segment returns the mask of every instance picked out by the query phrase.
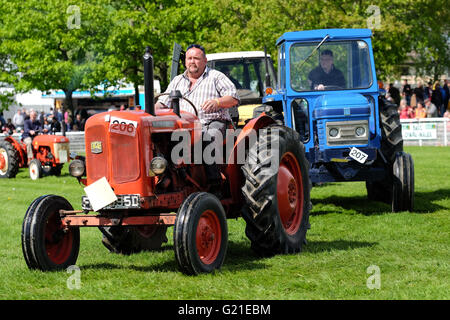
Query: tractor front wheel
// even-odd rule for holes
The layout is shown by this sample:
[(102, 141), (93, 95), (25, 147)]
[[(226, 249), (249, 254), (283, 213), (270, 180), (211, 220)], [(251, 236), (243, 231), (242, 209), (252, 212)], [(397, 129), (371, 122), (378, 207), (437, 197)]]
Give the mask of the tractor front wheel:
[(174, 246), (176, 259), (179, 267), (182, 272), (188, 275), (196, 275), (202, 273), (209, 273), (221, 268), (225, 258), (228, 240), (228, 232), (225, 212), (219, 199), (215, 196), (209, 193), (203, 192), (199, 192), (190, 195), (182, 204), (177, 213), (174, 229)]
[(398, 152), (396, 156), (393, 166), (393, 176), (392, 199), (392, 212), (407, 211), (413, 211), (414, 205), (414, 163), (412, 158), (410, 154), (403, 152)]
[(59, 210), (74, 210), (67, 200), (59, 196), (53, 195), (46, 195), (38, 198), (32, 202), (25, 215), (22, 227), (22, 250), (27, 266), (31, 269), (36, 269), (44, 271), (63, 270), (70, 266), (75, 264), (78, 256), (80, 244), (80, 235), (79, 228), (64, 228), (60, 216)]
[(33, 180), (37, 180), (42, 177), (43, 173), (42, 165), (41, 165), (40, 161), (36, 159), (32, 159), (30, 162), (29, 167), (29, 174), (31, 179)]

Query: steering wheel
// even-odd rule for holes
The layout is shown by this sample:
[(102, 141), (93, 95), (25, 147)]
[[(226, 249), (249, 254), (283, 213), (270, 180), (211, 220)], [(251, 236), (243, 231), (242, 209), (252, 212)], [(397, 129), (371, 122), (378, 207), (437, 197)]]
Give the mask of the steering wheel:
[[(197, 109), (193, 103), (188, 99), (185, 97), (180, 97), (191, 105), (195, 112), (195, 114), (198, 118), (198, 113)], [(169, 93), (162, 93), (160, 94), (159, 94), (154, 97), (154, 101), (158, 101), (157, 100), (160, 96), (169, 95)]]

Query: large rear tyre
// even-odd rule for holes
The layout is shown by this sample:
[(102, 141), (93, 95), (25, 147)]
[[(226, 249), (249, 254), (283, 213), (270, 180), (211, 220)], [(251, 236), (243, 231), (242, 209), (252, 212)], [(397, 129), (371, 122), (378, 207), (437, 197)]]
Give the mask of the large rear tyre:
[(309, 165), (305, 157), (304, 147), (297, 132), (287, 127), (275, 125), (260, 132), (257, 143), (249, 149), (248, 160), (242, 168), (245, 178), (245, 183), (242, 189), (247, 206), (243, 208), (243, 216), (247, 223), (246, 228), (246, 235), (250, 239), (252, 249), (258, 254), (264, 256), (300, 252), (306, 240), (306, 233), (309, 226), (310, 194), (310, 182), (308, 172)]
[(393, 163), (395, 159), (397, 152), (403, 152), (403, 146), (402, 129), (397, 105), (381, 97), (379, 100), (380, 116), (382, 133), (381, 150), (388, 163)]
[(153, 226), (120, 227), (122, 226), (112, 227), (99, 227), (100, 231), (103, 233), (102, 242), (105, 247), (113, 253), (123, 254), (127, 255), (144, 251), (151, 251), (160, 249), (164, 243), (168, 241), (166, 234), (167, 230), (167, 226), (151, 225)]
[(14, 178), (17, 174), (19, 170), (19, 156), (17, 151), (11, 143), (7, 141), (2, 141), (0, 144), (0, 178)]
[(22, 227), (22, 250), (27, 266), (31, 269), (36, 269), (44, 271), (61, 270), (65, 269), (69, 266), (75, 264), (78, 256), (80, 244), (80, 235), (79, 228), (72, 228), (64, 229), (61, 221), (59, 212), (61, 209), (66, 210), (74, 210), (67, 200), (59, 196), (53, 195), (46, 195), (38, 198), (32, 202), (25, 215)]
[(395, 161), (397, 152), (403, 152), (403, 142), (401, 126), (397, 105), (380, 96), (379, 101), (382, 140), (381, 138), (381, 152), (385, 158), (385, 162), (381, 163), (381, 160), (379, 165), (384, 167), (387, 173), (386, 179), (379, 181), (367, 181), (366, 184), (368, 199), (374, 201), (379, 201), (390, 204), (392, 202), (393, 172), (394, 161)]
[(284, 121), (284, 119), (283, 115), (279, 112), (275, 111), (273, 107), (269, 105), (263, 104), (253, 109), (253, 118), (257, 118), (259, 116), (263, 113), (271, 117), (275, 120), (277, 124), (282, 125), (283, 125)]
[(221, 203), (217, 197), (209, 193), (203, 192), (199, 192), (190, 195), (178, 210), (174, 228), (174, 247), (176, 260), (181, 271), (188, 275), (196, 275), (202, 273), (210, 273), (221, 268), (225, 258), (228, 240), (228, 233), (226, 217), (224, 209)]

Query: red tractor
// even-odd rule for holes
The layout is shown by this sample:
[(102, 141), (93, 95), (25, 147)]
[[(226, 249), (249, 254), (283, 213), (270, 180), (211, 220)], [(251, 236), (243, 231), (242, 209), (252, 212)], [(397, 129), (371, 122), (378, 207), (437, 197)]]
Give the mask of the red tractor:
[[(153, 59), (148, 50), (144, 56), (145, 94), (145, 111), (111, 111), (95, 115), (88, 119), (85, 128), (86, 158), (73, 160), (69, 167), (70, 173), (86, 186), (80, 210), (75, 210), (65, 198), (55, 195), (45, 195), (33, 200), (25, 215), (22, 232), (22, 245), (25, 261), (30, 269), (49, 270), (60, 270), (76, 263), (80, 244), (80, 227), (99, 227), (103, 235), (103, 244), (112, 252), (127, 254), (160, 248), (167, 241), (166, 232), (168, 227), (173, 226), (173, 244), (177, 263), (183, 273), (192, 275), (211, 272), (221, 267), (225, 258), (228, 240), (227, 219), (241, 217), (246, 220), (246, 234), (251, 242), (251, 248), (262, 256), (299, 252), (306, 239), (306, 233), (309, 226), (310, 186), (305, 150), (296, 131), (281, 125), (265, 114), (248, 122), (242, 130), (236, 131), (232, 143), (233, 151), (220, 167), (222, 178), (221, 189), (212, 188), (205, 173), (205, 164), (198, 162), (181, 161), (172, 154), (179, 144), (173, 138), (173, 132), (185, 133), (191, 143), (191, 153), (202, 140), (196, 129), (199, 122), (196, 114), (179, 110), (178, 98), (173, 94), (171, 108), (154, 110), (153, 81)], [(238, 150), (243, 150), (245, 162), (238, 161)]]
[(68, 162), (69, 158), (69, 140), (66, 136), (50, 135), (38, 135), (32, 140), (33, 158), (28, 165), (28, 158), (26, 144), (18, 141), (11, 136), (7, 136), (0, 144), (0, 178), (14, 178), (18, 172), (19, 168), (29, 167), (30, 178), (34, 180), (38, 179), (44, 175), (54, 175), (59, 176), (64, 163)]

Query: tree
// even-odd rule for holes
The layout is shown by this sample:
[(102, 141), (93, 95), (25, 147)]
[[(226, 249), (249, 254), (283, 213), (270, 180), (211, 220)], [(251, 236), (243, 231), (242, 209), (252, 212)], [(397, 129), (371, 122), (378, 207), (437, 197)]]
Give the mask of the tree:
[(143, 56), (146, 46), (151, 47), (154, 58), (155, 64), (162, 72), (155, 72), (159, 78), (167, 81), (166, 75), (167, 68), (164, 70), (164, 65), (157, 61), (161, 61), (166, 58), (169, 47), (168, 37), (162, 36), (161, 26), (164, 25), (161, 19), (162, 13), (172, 1), (163, 1), (147, 2), (136, 0), (128, 1), (111, 1), (111, 22), (109, 32), (103, 49), (101, 52), (101, 64), (98, 70), (99, 76), (103, 75), (107, 79), (112, 82), (126, 81), (133, 84), (135, 91), (135, 102), (139, 105), (139, 85), (143, 83)]
[(357, 1), (343, 0), (332, 1), (328, 0), (312, 1), (304, 0), (246, 0), (237, 2), (233, 0), (220, 0), (216, 6), (221, 13), (219, 22), (220, 28), (214, 37), (216, 50), (247, 50), (262, 49), (265, 44), (272, 55), (276, 54), (275, 42), (277, 38), (285, 32), (317, 29), (336, 28), (371, 28), (373, 32), (373, 45), (377, 71), (380, 77), (399, 75), (401, 71), (400, 66), (407, 60), (411, 58), (408, 54), (415, 50), (419, 53), (413, 59), (413, 63), (421, 70), (427, 72), (437, 69), (436, 73), (442, 72), (449, 63), (449, 7), (446, 0), (437, 0), (431, 4), (425, 0), (361, 0)]
[(127, 1), (112, 1), (111, 5), (114, 12), (111, 27), (106, 44), (103, 59), (102, 72), (108, 79), (123, 80), (134, 84), (136, 100), (138, 100), (138, 86), (143, 83), (143, 74), (142, 57), (146, 46), (152, 47), (152, 54), (154, 58), (155, 75), (161, 82), (163, 88), (167, 86), (169, 81), (168, 77), (173, 45), (175, 41), (184, 47), (193, 42), (205, 43), (208, 47), (209, 34), (213, 33), (219, 26), (216, 18), (220, 15), (215, 6), (215, 2), (211, 0), (189, 0), (185, 1), (177, 0), (164, 0), (149, 2), (134, 0)]
[(0, 0), (0, 5), (3, 9), (2, 20), (0, 27), (0, 53), (6, 53), (14, 66), (13, 70), (2, 70), (8, 75), (7, 82), (14, 85), (15, 89), (20, 92), (35, 89), (46, 91), (53, 89), (64, 90), (66, 106), (73, 112), (72, 94), (75, 90), (91, 88), (95, 85), (101, 84), (104, 79), (97, 71), (98, 63), (98, 56), (107, 33), (108, 12), (105, 8), (106, 1), (99, 0), (93, 1), (76, 1), (77, 5), (72, 5), (71, 1), (61, 0), (39, 1), (40, 0), (21, 1), (15, 0), (11, 1)]

